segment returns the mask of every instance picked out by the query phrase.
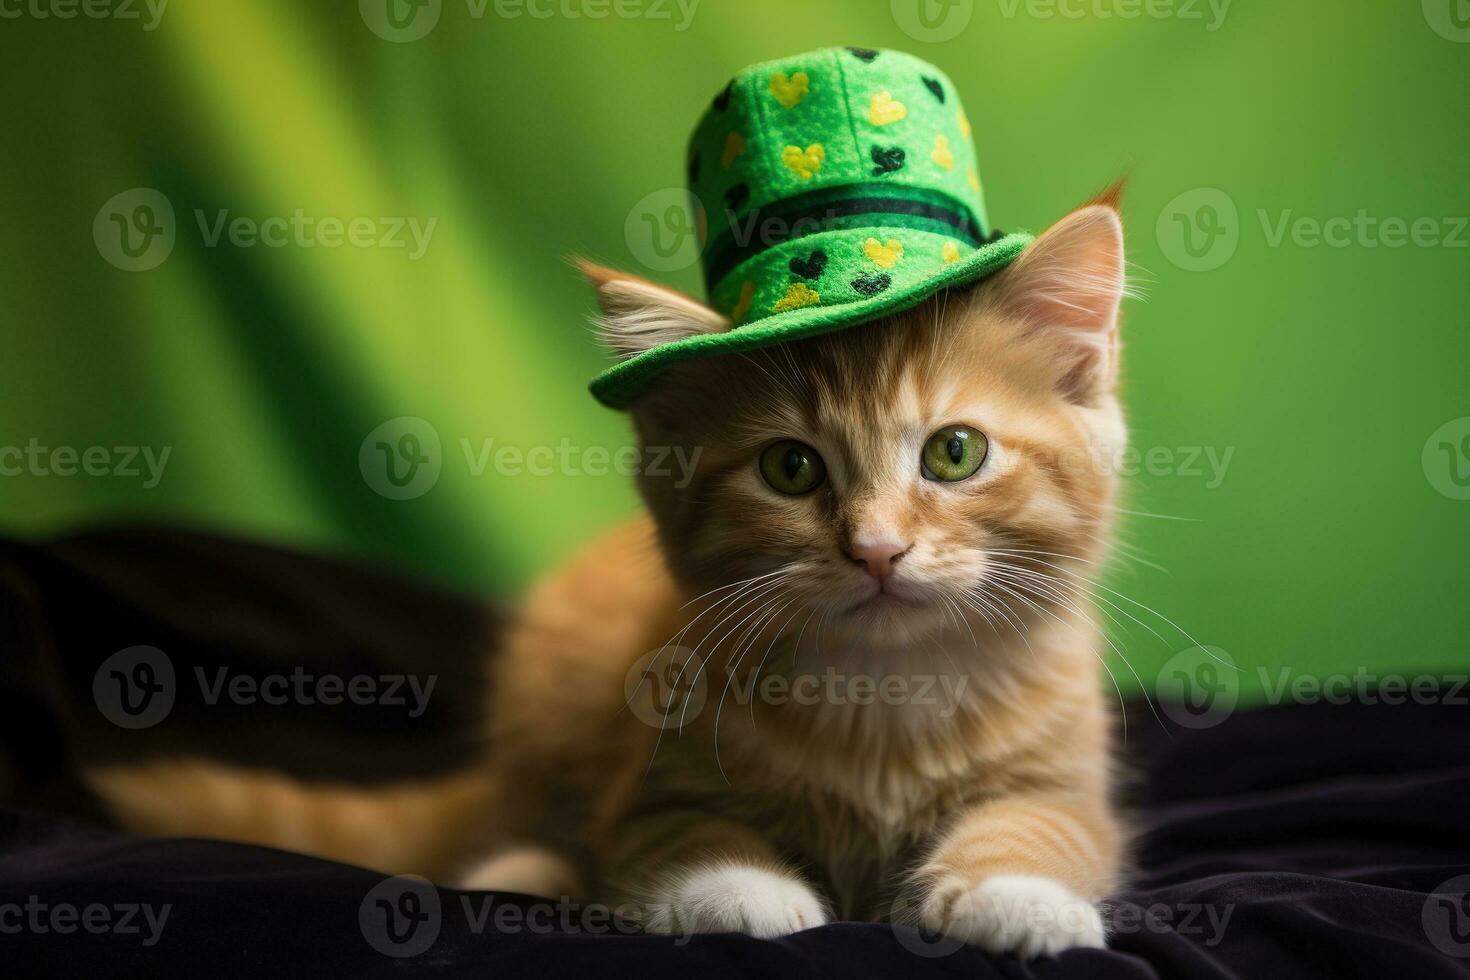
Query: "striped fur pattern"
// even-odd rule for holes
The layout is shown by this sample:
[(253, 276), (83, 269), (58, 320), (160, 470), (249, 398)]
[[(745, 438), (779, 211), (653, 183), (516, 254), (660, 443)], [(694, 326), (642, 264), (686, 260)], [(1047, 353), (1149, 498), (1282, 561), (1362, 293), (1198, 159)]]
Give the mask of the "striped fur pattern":
[[(645, 446), (679, 448), (698, 463), (687, 487), (649, 472), (639, 479), (648, 512), (590, 546), (533, 590), (498, 662), (490, 712), (491, 758), (458, 776), (371, 791), (302, 783), (189, 758), (90, 772), (90, 783), (129, 827), (150, 833), (201, 834), (268, 844), (481, 887), (607, 902), (659, 932), (722, 930), (776, 937), (839, 917), (914, 921), (993, 950), (1038, 955), (1105, 941), (1096, 902), (1118, 885), (1124, 838), (1111, 804), (1110, 720), (1098, 677), (1102, 635), (1082, 573), (1105, 559), (1116, 485), (1105, 465), (1127, 438), (1117, 396), (1117, 308), (1124, 291), (1121, 229), (1112, 195), (1065, 218), (1001, 274), (886, 320), (733, 358), (679, 364), (635, 407), (634, 422)], [(727, 328), (724, 318), (647, 281), (589, 266), (603, 305), (605, 338), (622, 357), (682, 335)], [(923, 479), (918, 460), (927, 435), (945, 424), (968, 424), (989, 437), (989, 457), (973, 478), (950, 485)], [(705, 696), (666, 728), (648, 724), (639, 699), (673, 710), (698, 684), (658, 691), (637, 682), (643, 655), (675, 646), (692, 651)], [(767, 444), (797, 438), (823, 455), (828, 481), (807, 496), (781, 496), (763, 482), (755, 460)], [(852, 542), (879, 534), (908, 545), (880, 595), (851, 554)], [(857, 684), (903, 681), (903, 696), (875, 698)]]
[[(562, 886), (570, 862), (587, 897), (628, 905), (653, 931), (732, 930), (773, 937), (839, 917), (913, 920), (987, 948), (1036, 955), (1105, 941), (1095, 903), (1118, 884), (1124, 839), (1111, 804), (1110, 718), (1099, 678), (1102, 637), (1081, 573), (1105, 559), (1116, 485), (1103, 460), (1124, 446), (1125, 428), (1116, 395), (1118, 305), (1124, 290), (1121, 228), (1113, 198), (1074, 211), (1000, 275), (883, 321), (740, 356), (678, 365), (633, 410), (642, 444), (701, 451), (693, 483), (680, 487), (652, 472), (639, 479), (649, 514), (597, 543), (533, 594), (498, 680), (495, 781), (516, 788), (513, 804), (495, 814), (507, 848), (470, 880), (497, 886), (497, 866), (523, 874), (544, 854), (547, 888)], [(668, 644), (690, 650), (707, 687), (680, 727), (658, 730), (630, 711), (626, 682), (640, 655)], [(975, 477), (953, 484), (924, 479), (918, 460), (929, 433), (958, 423), (986, 434), (990, 455)], [(822, 454), (828, 478), (814, 493), (785, 497), (763, 482), (756, 460), (767, 444), (796, 438)], [(881, 533), (907, 546), (880, 590), (851, 556), (853, 542)], [(905, 696), (863, 700), (852, 680), (903, 685)], [(641, 320), (657, 319), (661, 289), (644, 284), (637, 305)], [(826, 678), (814, 697), (780, 696), (810, 677)], [(686, 318), (669, 302), (660, 338)], [(606, 301), (611, 273), (593, 276)], [(626, 352), (627, 332), (615, 327), (614, 343)]]

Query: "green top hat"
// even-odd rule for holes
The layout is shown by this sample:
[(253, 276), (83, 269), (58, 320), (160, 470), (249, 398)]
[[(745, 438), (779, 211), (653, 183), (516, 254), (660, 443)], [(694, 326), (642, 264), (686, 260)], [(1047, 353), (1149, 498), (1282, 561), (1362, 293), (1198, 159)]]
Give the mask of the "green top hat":
[(909, 308), (943, 288), (971, 283), (1007, 265), (1032, 241), (1028, 234), (1005, 235), (988, 227), (968, 121), (949, 77), (931, 65), (904, 53), (856, 48), (831, 48), (745, 68), (716, 98), (692, 135), (689, 160), (690, 185), (708, 229), (701, 252), (710, 305), (730, 317), (732, 329), (662, 344), (613, 366), (591, 382), (592, 394), (611, 408), (627, 407), (660, 371), (678, 361), (757, 348), (852, 326)]

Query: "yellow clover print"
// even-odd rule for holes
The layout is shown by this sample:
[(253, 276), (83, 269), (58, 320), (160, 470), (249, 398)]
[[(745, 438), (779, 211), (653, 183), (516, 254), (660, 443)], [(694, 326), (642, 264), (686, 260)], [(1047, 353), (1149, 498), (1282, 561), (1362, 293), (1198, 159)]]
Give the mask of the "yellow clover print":
[(750, 311), (753, 304), (755, 289), (755, 283), (747, 280), (743, 283), (739, 297), (730, 314), (732, 324), (737, 325), (743, 323)]
[(946, 170), (952, 170), (955, 165), (955, 158), (950, 146), (948, 137), (941, 134), (936, 137), (934, 150), (931, 155), (935, 163)]
[(803, 283), (797, 282), (791, 284), (785, 296), (773, 306), (773, 312), (778, 313), (817, 304), (821, 299), (820, 294)]
[(805, 150), (795, 145), (788, 145), (783, 151), (782, 162), (801, 179), (811, 179), (821, 167), (825, 159), (825, 149), (821, 143), (809, 145)]
[(903, 256), (904, 249), (901, 242), (891, 239), (884, 243), (875, 238), (869, 238), (864, 242), (863, 250), (866, 257), (880, 268), (887, 269), (893, 268)]
[(745, 152), (747, 144), (743, 136), (737, 131), (732, 131), (728, 134), (725, 144), (722, 159), (722, 168), (728, 170), (737, 158)]
[(872, 125), (880, 127), (904, 119), (908, 113), (907, 107), (901, 102), (895, 100), (886, 89), (875, 94), (871, 98), (869, 110), (869, 119)]
[(797, 72), (789, 77), (783, 72), (778, 72), (772, 75), (769, 84), (770, 90), (778, 102), (787, 109), (795, 108), (809, 92), (809, 76), (804, 72)]
[(957, 261), (961, 255), (960, 249), (955, 242), (951, 241), (945, 243), (942, 250), (943, 261), (947, 264), (951, 264)]

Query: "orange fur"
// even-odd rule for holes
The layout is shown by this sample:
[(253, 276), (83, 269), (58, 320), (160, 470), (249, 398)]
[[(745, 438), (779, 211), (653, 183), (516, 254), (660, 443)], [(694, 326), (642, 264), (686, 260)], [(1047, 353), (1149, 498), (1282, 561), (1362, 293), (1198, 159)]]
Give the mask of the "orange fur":
[(443, 776), (374, 787), (309, 783), (274, 772), (248, 769), (204, 758), (188, 757), (89, 769), (84, 775), (87, 783), (107, 804), (118, 821), (136, 834), (208, 837), (287, 849), (391, 872), (432, 876), (450, 875), (461, 863), (466, 850), (479, 845), (483, 815), (492, 804), (491, 783), (478, 767)]
[[(985, 895), (1043, 902), (1046, 887), (1091, 903), (1117, 886), (1123, 837), (1110, 803), (1110, 717), (1098, 678), (1101, 638), (1085, 575), (1106, 557), (1116, 479), (1104, 462), (1127, 438), (1116, 394), (1116, 309), (1123, 290), (1117, 185), (1037, 241), (1015, 265), (975, 288), (944, 293), (894, 318), (753, 353), (677, 365), (634, 408), (641, 443), (700, 454), (689, 486), (648, 471), (638, 482), (649, 513), (610, 533), (541, 583), (528, 599), (494, 671), (489, 768), (418, 798), (378, 799), (380, 841), (328, 837), (348, 814), (371, 837), (368, 807), (329, 793), (275, 825), (212, 816), (202, 804), (162, 819), (160, 799), (221, 782), (199, 771), (94, 773), (93, 783), (138, 827), (168, 832), (207, 832), (345, 857), (393, 870), (442, 869), (467, 855), (466, 806), (479, 809), (491, 854), (468, 883), (631, 904), (652, 929), (733, 928), (769, 935), (816, 923), (830, 912), (857, 917), (907, 916), (997, 949), (1048, 950), (1100, 938), (1013, 935), (988, 926)], [(638, 682), (640, 657), (675, 645), (695, 651), (706, 685), (705, 704), (678, 730), (659, 731), (634, 710), (656, 693)], [(829, 670), (845, 675), (949, 682), (945, 711), (909, 699), (862, 704), (824, 688), (814, 703), (740, 692), (774, 677), (791, 685)], [(608, 269), (586, 267), (613, 317), (635, 308), (654, 336), (713, 328), (717, 313), (687, 321), (691, 299)], [(918, 460), (928, 434), (957, 423), (985, 433), (991, 453), (975, 477), (949, 485), (922, 478)], [(762, 481), (756, 461), (763, 447), (786, 437), (806, 443), (825, 458), (828, 482), (804, 497), (781, 496)], [(891, 582), (899, 597), (870, 599), (874, 585), (849, 557), (852, 540), (877, 528), (908, 545)], [(311, 796), (309, 787), (276, 788), (255, 776), (257, 796)], [(417, 850), (392, 843), (403, 832), (437, 843)], [(786, 918), (762, 918), (761, 901), (785, 902)], [(638, 333), (622, 330), (616, 344), (637, 344)]]
[[(952, 932), (955, 897), (1001, 875), (1039, 875), (1092, 902), (1117, 885), (1122, 837), (1109, 802), (1111, 721), (1099, 685), (1099, 630), (1080, 578), (1106, 554), (1115, 479), (1101, 461), (1126, 439), (1110, 365), (1095, 352), (1113, 350), (1122, 256), (1099, 207), (1083, 208), (1006, 272), (973, 290), (944, 294), (896, 318), (741, 356), (679, 365), (634, 407), (640, 442), (703, 453), (688, 488), (649, 473), (639, 480), (650, 513), (592, 546), (533, 595), (498, 677), (492, 743), (497, 782), (517, 787), (516, 811), (496, 813), (508, 843), (535, 841), (578, 858), (590, 897), (635, 904), (656, 926), (675, 927), (661, 911), (703, 870), (735, 866), (806, 885), (843, 916), (882, 917), (902, 906)], [(970, 681), (948, 717), (914, 704), (793, 703), (776, 697), (723, 701), (755, 677), (793, 678), (828, 667), (880, 676), (942, 676)], [(698, 652), (708, 681), (707, 702), (680, 731), (657, 732), (627, 708), (625, 682), (639, 657), (672, 641)], [(977, 427), (991, 439), (992, 458), (972, 480), (947, 486), (920, 478), (917, 455), (928, 432), (957, 422)], [(854, 533), (876, 525), (913, 544), (898, 567), (908, 603), (859, 604), (871, 586), (845, 552)], [(827, 460), (828, 483), (807, 496), (783, 497), (764, 484), (753, 461), (777, 438), (799, 438)], [(1055, 323), (1057, 309), (1082, 310)]]

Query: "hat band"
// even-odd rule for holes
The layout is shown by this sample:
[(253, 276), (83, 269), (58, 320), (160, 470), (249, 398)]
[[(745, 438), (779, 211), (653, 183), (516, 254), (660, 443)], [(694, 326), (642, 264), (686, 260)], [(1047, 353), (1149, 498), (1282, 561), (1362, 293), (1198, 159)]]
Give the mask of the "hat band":
[(963, 201), (937, 190), (892, 184), (863, 183), (824, 189), (793, 197), (750, 211), (738, 219), (733, 211), (724, 212), (730, 227), (711, 243), (706, 254), (705, 282), (710, 291), (735, 268), (772, 247), (819, 232), (869, 227), (898, 227), (935, 232), (963, 239), (975, 248), (985, 243), (988, 235), (972, 210)]

